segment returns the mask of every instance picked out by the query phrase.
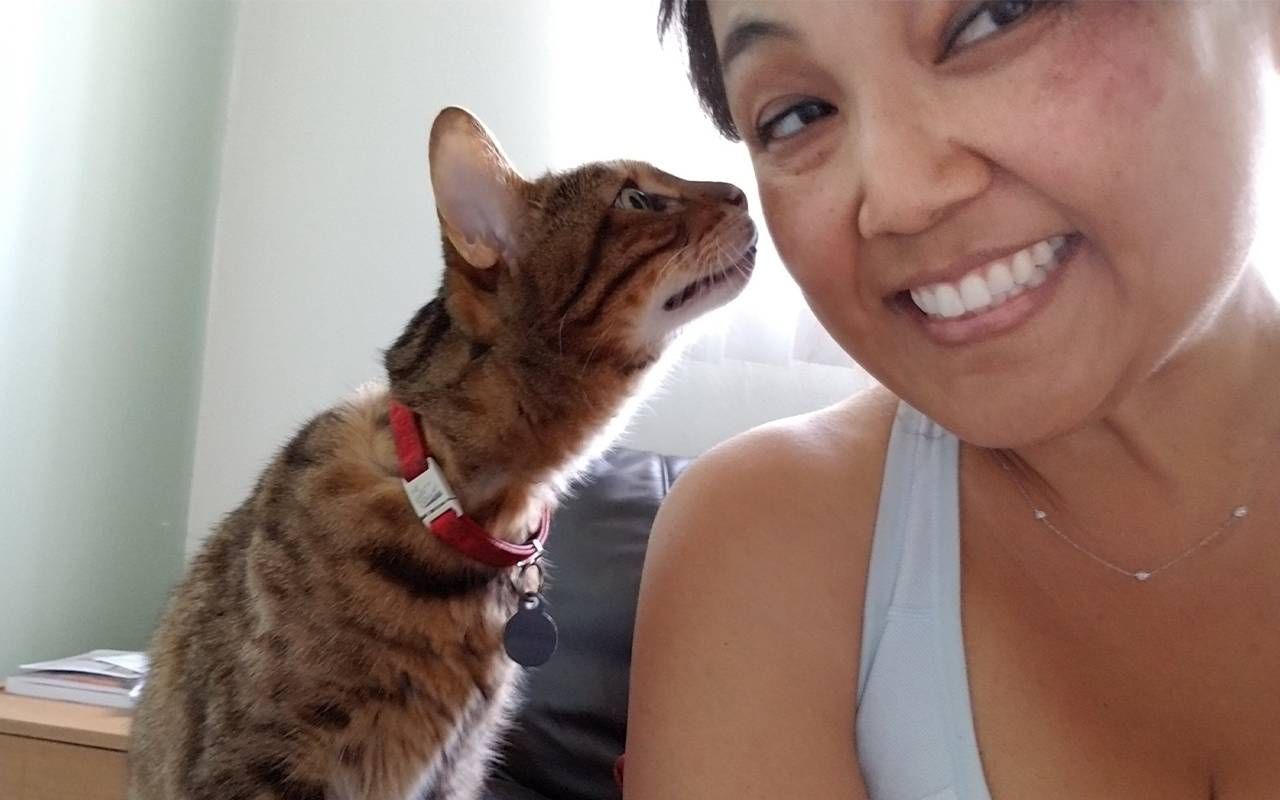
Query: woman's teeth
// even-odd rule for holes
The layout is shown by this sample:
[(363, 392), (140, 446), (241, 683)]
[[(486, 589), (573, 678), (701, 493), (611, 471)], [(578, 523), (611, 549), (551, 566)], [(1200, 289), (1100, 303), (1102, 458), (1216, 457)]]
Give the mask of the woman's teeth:
[(1040, 286), (1060, 263), (1060, 255), (1066, 243), (1065, 236), (1055, 236), (1030, 246), (1006, 258), (989, 263), (970, 272), (954, 283), (944, 282), (912, 290), (910, 294), (916, 305), (930, 317), (940, 319), (951, 319), (996, 307), (1026, 290)]

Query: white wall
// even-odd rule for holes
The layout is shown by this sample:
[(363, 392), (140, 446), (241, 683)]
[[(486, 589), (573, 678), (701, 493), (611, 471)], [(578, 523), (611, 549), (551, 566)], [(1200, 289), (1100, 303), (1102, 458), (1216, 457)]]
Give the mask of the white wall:
[[(749, 165), (701, 119), (678, 62), (643, 64), (655, 58), (655, 3), (564, 0), (459, 0), (411, 3), (253, 0), (240, 13), (226, 135), (188, 532), (188, 549), (247, 494), (262, 465), (296, 425), (367, 379), (380, 377), (380, 352), (435, 290), (440, 275), (439, 237), (426, 176), (425, 135), (434, 112), (448, 103), (468, 106), (485, 120), (526, 175), (602, 157), (645, 157), (686, 176), (749, 182)], [(760, 421), (822, 405), (863, 384), (860, 374), (828, 367), (685, 362), (631, 429), (624, 444), (690, 454)], [(686, 149), (690, 135), (717, 149), (712, 157)]]
[(95, 647), (141, 648), (182, 562), (219, 138), (234, 16), (232, 5), (181, 0), (132, 0), (128, 2), (75, 1), (7, 4), (0, 33), (0, 488), (0, 678), (20, 662), (60, 656)]

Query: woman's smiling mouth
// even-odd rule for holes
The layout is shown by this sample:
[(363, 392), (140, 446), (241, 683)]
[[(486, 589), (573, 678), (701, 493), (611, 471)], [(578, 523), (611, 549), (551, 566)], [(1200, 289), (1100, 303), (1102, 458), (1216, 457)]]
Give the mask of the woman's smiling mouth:
[(900, 292), (896, 303), (917, 319), (932, 338), (943, 344), (960, 344), (974, 342), (1010, 329), (1028, 318), (1047, 303), (1057, 282), (1051, 279), (1068, 263), (1079, 249), (1080, 238), (1077, 234), (1053, 236), (1030, 245), (1010, 255), (981, 264), (952, 281), (939, 281)]

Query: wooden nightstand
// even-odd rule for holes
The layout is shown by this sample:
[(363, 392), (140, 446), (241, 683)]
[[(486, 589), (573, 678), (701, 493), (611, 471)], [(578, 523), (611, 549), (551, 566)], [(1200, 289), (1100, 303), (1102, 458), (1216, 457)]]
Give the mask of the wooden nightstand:
[(4, 800), (124, 800), (126, 796), (126, 755), (130, 723), (130, 714), (122, 710), (17, 696), (0, 691), (0, 797)]

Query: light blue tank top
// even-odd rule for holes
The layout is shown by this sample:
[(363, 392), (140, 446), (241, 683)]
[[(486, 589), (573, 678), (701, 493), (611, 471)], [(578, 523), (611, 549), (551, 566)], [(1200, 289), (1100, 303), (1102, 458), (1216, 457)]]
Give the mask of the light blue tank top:
[(894, 421), (886, 460), (870, 563), (863, 622), (856, 728), (860, 764), (871, 800), (990, 800), (974, 731), (961, 626), (959, 543), (958, 444), (956, 437), (903, 402)]

